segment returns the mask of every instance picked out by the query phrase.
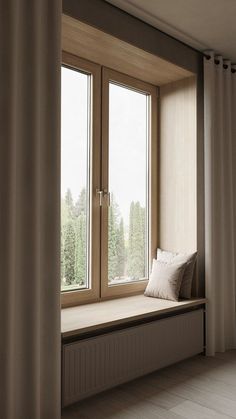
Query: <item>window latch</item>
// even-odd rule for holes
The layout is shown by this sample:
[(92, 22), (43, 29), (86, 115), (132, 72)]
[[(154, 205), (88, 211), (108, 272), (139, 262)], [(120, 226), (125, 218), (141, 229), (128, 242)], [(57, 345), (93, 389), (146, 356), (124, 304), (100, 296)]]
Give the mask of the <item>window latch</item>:
[(99, 197), (99, 202), (100, 208), (102, 205), (102, 201), (104, 192), (103, 191), (103, 190), (96, 189), (96, 193)]
[(107, 206), (110, 206), (110, 194), (106, 189), (100, 190), (101, 189), (96, 189), (96, 193), (99, 197), (99, 206), (102, 207), (103, 205), (103, 199), (106, 195), (107, 199)]

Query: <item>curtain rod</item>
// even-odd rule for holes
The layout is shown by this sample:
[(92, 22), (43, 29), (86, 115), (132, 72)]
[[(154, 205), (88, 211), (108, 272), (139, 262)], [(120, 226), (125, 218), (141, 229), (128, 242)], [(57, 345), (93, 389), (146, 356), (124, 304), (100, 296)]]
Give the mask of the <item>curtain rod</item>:
[[(211, 56), (207, 54), (203, 53), (203, 55), (207, 60), (211, 59)], [(220, 64), (220, 60), (216, 59), (214, 59), (214, 63), (217, 65)], [(223, 68), (226, 69), (229, 67), (227, 64), (223, 64)], [(232, 68), (231, 71), (233, 73), (235, 73), (236, 71), (236, 69)]]

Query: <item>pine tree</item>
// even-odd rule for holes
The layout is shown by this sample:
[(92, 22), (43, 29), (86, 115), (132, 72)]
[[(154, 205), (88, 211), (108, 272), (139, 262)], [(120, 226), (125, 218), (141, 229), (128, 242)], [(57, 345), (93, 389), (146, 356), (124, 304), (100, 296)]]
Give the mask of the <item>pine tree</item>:
[(114, 195), (112, 193), (111, 195), (109, 211), (108, 232), (108, 274), (109, 282), (117, 276), (118, 276), (116, 271), (117, 267), (117, 206), (114, 199)]
[(78, 217), (82, 212), (85, 213), (86, 213), (86, 207), (87, 193), (85, 188), (82, 188), (81, 193), (80, 191), (79, 199), (77, 201), (75, 205), (75, 216)]
[(121, 218), (119, 226), (117, 233), (116, 253), (116, 275), (120, 277), (124, 276), (125, 268), (125, 263), (126, 255), (125, 248), (124, 229), (124, 225), (123, 218)]
[(86, 281), (86, 258), (87, 254), (86, 250), (86, 213), (82, 212), (76, 221), (76, 243), (75, 266), (75, 273), (76, 283), (77, 283), (81, 286), (85, 285)]
[(75, 225), (74, 208), (72, 194), (70, 189), (67, 189), (65, 196), (65, 198), (62, 202), (62, 228), (61, 239), (62, 243), (61, 250), (61, 258), (62, 280), (63, 284), (68, 285), (74, 284), (75, 276)]
[(64, 272), (66, 281), (66, 285), (70, 285), (74, 284), (75, 274), (75, 233), (74, 229), (73, 220), (70, 220), (64, 227), (64, 262)]
[(143, 278), (144, 276), (145, 266), (144, 251), (145, 253), (144, 234), (143, 213), (143, 209), (138, 201), (135, 205), (136, 206), (135, 211), (135, 231), (134, 256), (136, 260), (135, 275), (136, 278)]
[(145, 276), (145, 248), (146, 250), (145, 241), (145, 209), (141, 207), (140, 202), (132, 202), (130, 208), (130, 218), (129, 231), (128, 254), (128, 275), (133, 279), (137, 279), (141, 278)]
[(76, 236), (76, 244), (75, 265), (75, 275), (76, 281), (80, 286), (85, 285), (86, 278), (87, 262), (87, 225), (86, 202), (86, 190), (84, 187), (81, 191), (79, 198), (75, 206), (75, 213), (77, 217), (75, 222)]
[(74, 210), (73, 199), (72, 194), (70, 189), (68, 188), (65, 195), (65, 202), (67, 209), (69, 218), (72, 219), (74, 216)]
[[(113, 193), (111, 196), (111, 204), (109, 208), (108, 237), (108, 277), (110, 282), (117, 277), (121, 277), (127, 274), (133, 279), (138, 279), (145, 276), (146, 245), (145, 220), (146, 208), (142, 208), (139, 202), (131, 202), (129, 218), (129, 224), (128, 245), (126, 250), (123, 218), (120, 217), (119, 207), (115, 201)], [(65, 198), (62, 202), (61, 241), (61, 275), (62, 285), (71, 285), (78, 284), (81, 286), (85, 284), (87, 269), (87, 193), (85, 188), (83, 188), (74, 206), (71, 190), (69, 188), (66, 193)]]
[(132, 201), (130, 206), (129, 221), (129, 228), (128, 247), (128, 253), (127, 268), (127, 272), (128, 276), (133, 277), (133, 261), (134, 263), (133, 256), (133, 252), (134, 232), (134, 213), (135, 205), (133, 201)]

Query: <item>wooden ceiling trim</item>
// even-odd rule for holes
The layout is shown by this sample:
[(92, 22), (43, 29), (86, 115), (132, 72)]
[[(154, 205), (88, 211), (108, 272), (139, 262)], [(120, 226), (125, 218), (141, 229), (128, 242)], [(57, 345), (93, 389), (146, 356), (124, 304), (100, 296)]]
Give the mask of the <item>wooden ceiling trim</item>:
[(193, 73), (175, 65), (157, 56), (147, 52), (91, 26), (69, 16), (63, 14), (62, 19), (62, 49), (80, 57), (105, 66), (134, 77), (158, 86), (192, 76)]

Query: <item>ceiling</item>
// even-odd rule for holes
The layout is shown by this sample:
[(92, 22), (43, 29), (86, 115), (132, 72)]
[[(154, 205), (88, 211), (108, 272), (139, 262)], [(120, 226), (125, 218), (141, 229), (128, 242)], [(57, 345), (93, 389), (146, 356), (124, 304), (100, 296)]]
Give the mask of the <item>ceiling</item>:
[(236, 63), (236, 0), (106, 0), (110, 3), (124, 10), (168, 34), (201, 51), (209, 49), (215, 50), (215, 52)]

